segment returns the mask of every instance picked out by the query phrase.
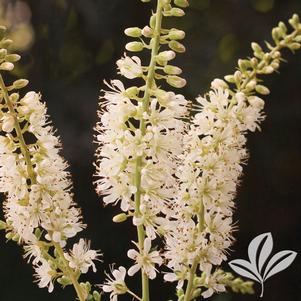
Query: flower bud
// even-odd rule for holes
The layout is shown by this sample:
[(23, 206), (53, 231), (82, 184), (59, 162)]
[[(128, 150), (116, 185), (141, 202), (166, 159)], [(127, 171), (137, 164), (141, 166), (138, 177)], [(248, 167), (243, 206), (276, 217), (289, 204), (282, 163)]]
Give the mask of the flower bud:
[(297, 29), (300, 22), (299, 17), (297, 14), (292, 15), (294, 16), (289, 20), (290, 25), (295, 29)]
[(28, 85), (29, 81), (25, 79), (20, 79), (15, 81), (14, 80), (13, 86), (15, 89), (19, 89), (23, 88)]
[(141, 37), (142, 33), (142, 30), (140, 28), (136, 27), (130, 27), (132, 28), (128, 28), (124, 30), (124, 32), (127, 36), (134, 37)]
[(174, 0), (174, 4), (180, 7), (185, 8), (189, 6), (189, 2), (186, 0)]
[(166, 74), (173, 75), (178, 75), (182, 73), (182, 69), (179, 68), (175, 66), (169, 65), (164, 66), (164, 69), (163, 69)]
[(14, 116), (9, 115), (5, 115), (1, 120), (2, 120), (2, 130), (5, 132), (9, 133), (13, 131), (15, 123), (15, 121), (13, 117)]
[(141, 2), (146, 3), (152, 1), (150, 0), (141, 0)]
[(270, 92), (268, 88), (262, 85), (257, 85), (255, 89), (257, 93), (258, 92), (260, 94), (264, 95), (268, 95)]
[(12, 232), (8, 232), (8, 234), (7, 232), (5, 236), (7, 240), (11, 240), (13, 238), (14, 234)]
[(262, 52), (262, 48), (261, 47), (258, 43), (253, 42), (252, 41), (251, 46), (254, 52), (258, 52), (261, 53)]
[(148, 38), (152, 37), (153, 31), (149, 26), (145, 26), (142, 30), (142, 35)]
[(182, 78), (177, 76), (171, 76), (173, 75), (169, 76), (168, 76), (166, 81), (167, 81), (168, 84), (176, 88), (183, 88), (186, 84), (186, 80)]
[(293, 43), (289, 45), (288, 48), (294, 51), (295, 50), (297, 50), (301, 48), (301, 45), (298, 43)]
[(178, 42), (173, 40), (174, 41), (170, 41), (169, 43), (169, 47), (176, 52), (180, 53), (184, 53), (186, 50), (185, 46), (182, 44)]
[(131, 43), (127, 43), (125, 47), (128, 51), (137, 52), (138, 52), (142, 51), (144, 47), (143, 43), (139, 42), (129, 42)]
[(101, 300), (101, 296), (99, 292), (95, 291), (93, 291), (93, 295), (94, 301), (100, 301)]
[(262, 110), (264, 107), (265, 102), (260, 98), (256, 96), (250, 96), (249, 98), (248, 96), (248, 101), (251, 106), (256, 108), (260, 110)]
[(180, 40), (185, 38), (185, 32), (181, 30), (178, 30), (174, 29), (170, 31), (168, 35), (169, 39), (176, 40)]
[(0, 39), (3, 39), (5, 35), (6, 31), (7, 30), (5, 26), (0, 26)]
[(264, 74), (270, 74), (274, 72), (274, 70), (272, 66), (267, 66), (263, 68), (262, 71)]
[(0, 220), (0, 230), (5, 230), (7, 226), (7, 225), (4, 221)]
[(246, 89), (249, 91), (251, 91), (255, 89), (256, 85), (257, 84), (255, 80), (251, 80), (246, 86)]
[(59, 278), (58, 277), (57, 282), (63, 286), (64, 287), (68, 285), (72, 284), (72, 283), (68, 277), (64, 276), (63, 276)]
[(16, 103), (17, 102), (19, 98), (19, 94), (17, 93), (12, 93), (9, 97), (12, 103)]
[(229, 88), (228, 87), (228, 84), (224, 81), (220, 79), (214, 79), (211, 83), (211, 88), (216, 89), (220, 88), (225, 89)]
[(9, 62), (5, 62), (0, 65), (0, 70), (9, 71), (13, 70), (14, 68), (14, 64)]
[(175, 58), (176, 55), (175, 52), (170, 50), (171, 51), (165, 51), (161, 52), (157, 55), (157, 59), (161, 61), (166, 61), (166, 62), (171, 60)]
[(6, 49), (14, 42), (10, 39), (4, 39), (6, 40), (2, 40), (0, 43), (0, 47), (2, 48), (6, 48)]
[(176, 17), (181, 17), (185, 15), (185, 13), (182, 9), (178, 8), (172, 8), (170, 11), (170, 15)]
[(125, 213), (120, 213), (122, 214), (115, 215), (112, 220), (114, 221), (112, 222), (119, 223), (126, 221), (128, 217)]
[(21, 58), (21, 56), (17, 54), (8, 54), (10, 55), (6, 55), (5, 59), (8, 63), (9, 62), (13, 63), (19, 61)]
[(0, 59), (4, 59), (4, 58), (7, 54), (7, 50), (5, 49), (0, 49)]
[(127, 97), (132, 98), (136, 97), (139, 91), (138, 87), (134, 86), (132, 87), (131, 87), (127, 89), (126, 89), (125, 93)]
[(149, 23), (151, 28), (155, 28), (156, 20), (156, 15), (152, 15), (150, 19), (150, 23)]
[(242, 80), (242, 73), (240, 71), (236, 71), (234, 74), (235, 82), (238, 83)]
[(227, 82), (231, 83), (235, 83), (235, 79), (234, 75), (228, 75), (224, 76), (224, 78)]

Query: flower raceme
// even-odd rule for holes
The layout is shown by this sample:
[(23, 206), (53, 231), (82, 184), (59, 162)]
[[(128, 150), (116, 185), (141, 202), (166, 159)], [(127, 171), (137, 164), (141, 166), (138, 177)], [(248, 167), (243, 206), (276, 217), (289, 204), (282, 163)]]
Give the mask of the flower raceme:
[[(0, 191), (6, 195), (6, 199), (4, 203), (5, 222), (0, 223), (7, 233), (6, 238), (16, 241), (24, 246), (25, 256), (34, 266), (39, 287), (48, 287), (50, 293), (54, 289), (53, 282), (57, 278), (59, 282), (64, 278), (66, 283), (78, 286), (80, 301), (89, 293), (85, 287), (81, 288), (77, 281), (79, 274), (87, 272), (90, 266), (96, 271), (93, 261), (98, 258), (99, 252), (90, 250), (83, 240), (73, 246), (73, 250), (68, 254), (64, 249), (69, 238), (73, 237), (85, 227), (79, 210), (73, 200), (72, 185), (67, 169), (68, 165), (59, 153), (61, 147), (59, 139), (55, 134), (47, 115), (46, 106), (41, 100), (41, 95), (32, 91), (27, 93), (22, 98), (18, 90), (27, 85), (28, 80), (17, 80), (12, 85), (7, 87), (1, 73), (0, 77), (1, 98), (0, 125), (2, 130), (0, 138)], [(1, 27), (0, 53), (2, 57), (0, 66), (1, 72), (12, 70), (16, 61), (21, 58), (15, 54), (9, 54), (5, 46), (12, 42), (4, 38), (5, 29)]]

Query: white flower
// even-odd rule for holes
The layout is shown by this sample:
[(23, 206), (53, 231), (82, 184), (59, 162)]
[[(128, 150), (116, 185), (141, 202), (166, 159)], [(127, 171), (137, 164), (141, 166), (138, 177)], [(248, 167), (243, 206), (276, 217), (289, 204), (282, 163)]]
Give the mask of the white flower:
[(125, 55), (125, 56), (117, 61), (117, 65), (121, 75), (122, 75), (129, 79), (133, 79), (142, 76), (143, 72), (141, 65), (141, 61), (139, 57), (135, 56), (131, 57), (129, 57)]
[(150, 253), (151, 245), (151, 239), (147, 237), (144, 241), (144, 245), (142, 250), (137, 251), (133, 249), (130, 249), (127, 254), (129, 258), (135, 260), (136, 264), (129, 269), (128, 272), (128, 276), (132, 276), (141, 269), (150, 279), (154, 279), (156, 276), (156, 271), (155, 264), (162, 265), (163, 261), (158, 251), (151, 251)]
[(87, 273), (89, 268), (92, 267), (94, 273), (95, 271), (96, 273), (96, 268), (94, 262), (92, 261), (98, 260), (100, 254), (99, 252), (94, 250), (90, 250), (90, 243), (87, 243), (84, 239), (80, 239), (78, 243), (74, 244), (72, 249), (69, 254), (65, 253), (64, 255), (67, 260), (68, 260), (69, 264), (69, 265), (72, 269), (79, 270), (83, 273)]
[(107, 276), (106, 280), (104, 284), (100, 286), (103, 290), (104, 292), (111, 293), (110, 296), (110, 301), (117, 301), (117, 296), (123, 294), (125, 294), (128, 290), (128, 289), (124, 280), (126, 275), (126, 269), (122, 266), (121, 266), (117, 269), (115, 269), (111, 271), (112, 276), (106, 274)]
[(12, 115), (6, 114), (8, 115), (4, 115), (1, 120), (2, 122), (2, 130), (5, 132), (9, 133), (13, 131), (15, 123), (14, 117)]
[(51, 292), (52, 292), (54, 288), (52, 280), (56, 274), (56, 271), (55, 271), (51, 268), (49, 264), (46, 260), (42, 260), (42, 263), (34, 268), (36, 273), (35, 276), (37, 278), (38, 286), (41, 288), (48, 287), (48, 291)]

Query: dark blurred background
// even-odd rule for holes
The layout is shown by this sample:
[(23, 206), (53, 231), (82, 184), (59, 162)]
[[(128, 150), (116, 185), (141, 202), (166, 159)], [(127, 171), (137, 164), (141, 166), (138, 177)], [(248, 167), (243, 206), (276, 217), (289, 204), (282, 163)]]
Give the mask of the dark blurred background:
[[(111, 263), (123, 264), (128, 267), (131, 263), (126, 257), (126, 252), (135, 236), (135, 230), (130, 223), (112, 224), (111, 217), (119, 212), (118, 208), (104, 207), (96, 195), (92, 184), (94, 169), (92, 164), (95, 147), (92, 143), (98, 99), (103, 80), (116, 78), (115, 61), (123, 54), (126, 41), (122, 31), (129, 26), (143, 26), (147, 23), (151, 7), (136, 0), (48, 0), (16, 1), (0, 0), (0, 21), (10, 27), (12, 38), (17, 41), (16, 48), (24, 57), (16, 72), (16, 76), (30, 78), (30, 88), (41, 92), (48, 106), (50, 115), (63, 141), (63, 155), (69, 161), (74, 183), (75, 198), (82, 210), (85, 222), (89, 225), (81, 236), (91, 239), (93, 248), (101, 249), (104, 254), (103, 264), (99, 263), (97, 274), (86, 275), (94, 283), (102, 283), (105, 271)], [(230, 259), (247, 257), (247, 245), (256, 235), (266, 232), (272, 232), (274, 239), (274, 252), (285, 249), (300, 251), (300, 207), (301, 145), (301, 51), (293, 55), (287, 51), (284, 56), (289, 60), (281, 68), (281, 73), (270, 76), (266, 81), (272, 92), (266, 99), (267, 118), (262, 127), (262, 132), (249, 135), (248, 145), (251, 156), (237, 196), (237, 210), (235, 217), (240, 227)], [(183, 67), (188, 83), (183, 92), (190, 100), (207, 91), (211, 80), (233, 72), (238, 58), (250, 55), (250, 42), (269, 39), (271, 28), (281, 20), (285, 21), (295, 12), (301, 14), (301, 1), (259, 0), (192, 0), (186, 17), (171, 25), (184, 29), (188, 35), (185, 41), (187, 48), (186, 55), (178, 55), (177, 64)], [(63, 290), (58, 285), (53, 293), (49, 295), (46, 289), (40, 289), (33, 283), (32, 268), (23, 260), (21, 248), (10, 242), (5, 244), (4, 233), (0, 233), (0, 300), (25, 301), (43, 301), (75, 300), (71, 286)], [(299, 254), (291, 267), (267, 281), (264, 299), (269, 301), (300, 300), (301, 263)], [(158, 279), (151, 284), (152, 300), (162, 301), (174, 298), (174, 287)], [(222, 301), (259, 300), (259, 286), (255, 284), (256, 296), (243, 296), (230, 293), (214, 296), (209, 300)], [(130, 285), (134, 288), (139, 284), (132, 281)], [(131, 300), (122, 296), (120, 300)]]

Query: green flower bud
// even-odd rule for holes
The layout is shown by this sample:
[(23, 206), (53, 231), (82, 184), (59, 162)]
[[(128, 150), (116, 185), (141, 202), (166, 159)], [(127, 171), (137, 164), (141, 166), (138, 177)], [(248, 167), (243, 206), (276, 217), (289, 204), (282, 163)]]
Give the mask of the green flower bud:
[(142, 30), (142, 35), (149, 38), (152, 37), (153, 31), (149, 26), (145, 26)]
[(8, 232), (8, 234), (7, 232), (5, 236), (7, 240), (11, 240), (14, 235), (12, 232)]
[(301, 47), (301, 45), (298, 43), (293, 43), (289, 45), (288, 48), (293, 51), (296, 50), (300, 49)]
[(0, 43), (0, 47), (2, 48), (6, 48), (7, 49), (13, 42), (13, 41), (9, 39), (5, 39), (4, 41), (3, 39)]
[(255, 89), (257, 93), (258, 92), (260, 94), (264, 95), (268, 95), (270, 92), (268, 88), (262, 85), (257, 85)]
[(228, 75), (224, 76), (224, 78), (227, 82), (231, 83), (235, 83), (235, 79), (234, 75)]
[(176, 76), (167, 76), (167, 79), (166, 80), (168, 84), (176, 88), (183, 88), (186, 84), (186, 80), (180, 77)]
[(301, 35), (297, 36), (294, 40), (299, 43), (301, 42)]
[(42, 230), (40, 228), (36, 228), (34, 234), (39, 241), (42, 235)]
[(176, 40), (180, 40), (185, 38), (185, 32), (181, 30), (172, 29), (169, 33), (168, 35), (169, 39)]
[(173, 75), (178, 75), (182, 73), (182, 69), (179, 68), (175, 66), (169, 65), (164, 66), (164, 69), (163, 69), (166, 74)]
[(16, 242), (18, 242), (20, 239), (20, 235), (19, 234), (15, 234), (12, 236), (12, 240)]
[(101, 300), (101, 296), (99, 292), (95, 291), (93, 291), (93, 297), (95, 301), (100, 301)]
[(15, 89), (19, 89), (23, 88), (28, 85), (29, 81), (25, 79), (20, 79), (15, 81), (14, 80), (13, 86)]
[(258, 52), (261, 53), (262, 52), (262, 48), (261, 47), (258, 43), (254, 42), (253, 43), (252, 41), (251, 46), (254, 52)]
[(251, 80), (246, 86), (246, 90), (251, 91), (255, 89), (256, 85), (257, 84), (255, 80)]
[(271, 66), (267, 66), (263, 68), (262, 71), (264, 74), (270, 74), (274, 72), (274, 68)]
[(139, 91), (138, 87), (134, 86), (132, 87), (131, 87), (127, 89), (126, 89), (125, 93), (127, 97), (132, 98), (136, 97), (139, 92)]
[(5, 230), (7, 226), (7, 225), (4, 221), (0, 220), (0, 230)]
[(290, 25), (295, 29), (297, 29), (300, 22), (299, 17), (297, 14), (294, 14), (292, 18), (290, 19), (289, 20)]
[(286, 34), (287, 30), (287, 28), (284, 22), (280, 22), (279, 21), (278, 26), (282, 33)]
[(242, 80), (242, 73), (240, 71), (236, 71), (234, 74), (235, 82), (238, 83)]
[(125, 47), (128, 51), (137, 52), (139, 52), (143, 50), (144, 46), (142, 42), (129, 42), (131, 43), (127, 43)]
[(17, 54), (8, 54), (10, 55), (6, 55), (5, 59), (8, 63), (9, 62), (13, 63), (19, 61), (21, 58), (21, 56)]
[(238, 65), (241, 70), (244, 71), (251, 67), (251, 62), (248, 60), (239, 59), (238, 61)]
[(9, 62), (5, 62), (0, 65), (0, 70), (9, 71), (13, 70), (14, 68), (14, 64)]
[(142, 30), (140, 28), (136, 27), (130, 27), (132, 28), (128, 28), (124, 30), (124, 32), (127, 36), (134, 37), (141, 37), (142, 33)]
[(114, 221), (112, 222), (119, 223), (126, 221), (128, 217), (125, 213), (120, 213), (122, 214), (115, 215), (112, 220)]
[(69, 285), (72, 284), (72, 283), (68, 277), (64, 276), (63, 276), (59, 278), (58, 277), (57, 282), (63, 286), (64, 287)]
[(9, 96), (10, 98), (10, 100), (14, 103), (16, 103), (17, 102), (19, 98), (19, 94), (17, 93), (13, 93)]
[(5, 26), (0, 26), (0, 39), (3, 39), (5, 35), (6, 31), (7, 30)]
[(178, 8), (172, 8), (170, 11), (170, 15), (176, 17), (181, 17), (185, 15), (185, 13), (182, 9)]
[(150, 19), (150, 26), (151, 28), (155, 28), (156, 20), (156, 15), (152, 15)]
[(5, 49), (0, 49), (0, 59), (4, 59), (7, 54), (7, 50)]
[(186, 50), (185, 46), (182, 44), (174, 40), (172, 41), (170, 41), (169, 44), (170, 49), (174, 50), (176, 52), (180, 53), (184, 53)]
[(162, 51), (164, 52), (160, 52), (157, 56), (157, 58), (159, 61), (163, 61), (166, 62), (171, 60), (175, 58), (176, 55), (174, 51)]
[(146, 3), (152, 1), (150, 0), (141, 0), (141, 2)]
[(186, 0), (174, 0), (174, 4), (180, 7), (185, 8), (189, 6), (189, 2)]

